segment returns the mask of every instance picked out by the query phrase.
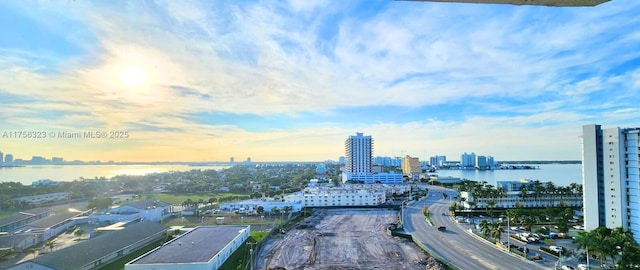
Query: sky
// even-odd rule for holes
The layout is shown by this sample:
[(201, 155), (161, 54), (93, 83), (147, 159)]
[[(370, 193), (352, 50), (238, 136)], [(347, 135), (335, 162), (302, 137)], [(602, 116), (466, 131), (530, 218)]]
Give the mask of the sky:
[(346, 1), (320, 0), (256, 1), (33, 1), (0, 1), (0, 152), (28, 160), (31, 156), (62, 157), (67, 160), (168, 161), (242, 161), (249, 157), (254, 161), (312, 161), (335, 160), (344, 155), (344, 140), (359, 131), (374, 138), (374, 156), (412, 156), (427, 160), (429, 156), (446, 155), (448, 160), (459, 160), (463, 152), (492, 156), (497, 160), (581, 160), (581, 125), (600, 124), (604, 127), (640, 127), (640, 0), (615, 0), (593, 7), (571, 8), (378, 0)]

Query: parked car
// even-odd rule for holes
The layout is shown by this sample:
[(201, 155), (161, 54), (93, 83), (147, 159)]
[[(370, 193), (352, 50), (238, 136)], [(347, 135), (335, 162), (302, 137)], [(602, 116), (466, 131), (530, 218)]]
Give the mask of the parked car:
[(557, 246), (552, 246), (554, 245), (550, 246), (549, 245), (549, 249), (556, 252), (561, 252), (563, 251), (563, 247)]
[(575, 268), (571, 266), (567, 265), (564, 265), (560, 268), (563, 270), (575, 270)]
[(586, 270), (590, 268), (585, 264), (578, 264), (577, 269), (580, 270)]

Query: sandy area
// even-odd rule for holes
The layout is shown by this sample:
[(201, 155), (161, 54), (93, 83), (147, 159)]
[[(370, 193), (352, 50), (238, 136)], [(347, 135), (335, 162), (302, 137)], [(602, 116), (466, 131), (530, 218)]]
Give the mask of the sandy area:
[(398, 211), (386, 210), (380, 210), (322, 209), (316, 211), (296, 228), (291, 230), (284, 235), (268, 240), (258, 255), (256, 269), (265, 269), (279, 267), (283, 267), (288, 270), (297, 269), (425, 269), (425, 266), (420, 264), (420, 260), (425, 260), (428, 256), (413, 243), (408, 240), (390, 236), (386, 234), (386, 226), (397, 220)]

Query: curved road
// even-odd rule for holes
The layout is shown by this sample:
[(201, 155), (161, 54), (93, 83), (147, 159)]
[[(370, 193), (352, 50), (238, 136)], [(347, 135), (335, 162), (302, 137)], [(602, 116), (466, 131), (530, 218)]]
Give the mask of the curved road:
[[(460, 269), (490, 269), (519, 270), (546, 269), (543, 266), (498, 249), (494, 246), (485, 241), (477, 239), (462, 229), (448, 216), (449, 200), (445, 200), (442, 194), (447, 193), (450, 199), (458, 193), (452, 190), (433, 186), (428, 186), (429, 191), (426, 199), (411, 203), (404, 208), (404, 230), (415, 237), (439, 256)], [(425, 205), (429, 207), (433, 226), (426, 222), (422, 210)], [(439, 226), (446, 226), (446, 232), (441, 232), (435, 229)]]

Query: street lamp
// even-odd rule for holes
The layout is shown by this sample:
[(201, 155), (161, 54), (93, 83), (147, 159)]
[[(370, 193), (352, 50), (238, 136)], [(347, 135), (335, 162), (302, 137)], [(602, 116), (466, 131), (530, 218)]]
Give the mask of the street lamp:
[[(508, 215), (507, 216), (507, 246), (508, 253), (510, 253), (510, 223)], [(526, 258), (526, 255), (525, 256)]]
[(558, 262), (560, 266), (561, 270), (562, 268), (562, 248), (559, 252)]

